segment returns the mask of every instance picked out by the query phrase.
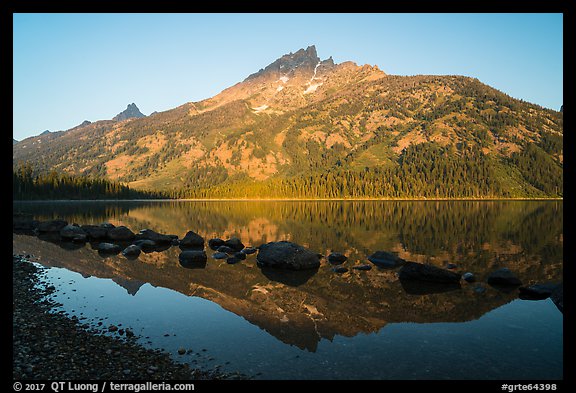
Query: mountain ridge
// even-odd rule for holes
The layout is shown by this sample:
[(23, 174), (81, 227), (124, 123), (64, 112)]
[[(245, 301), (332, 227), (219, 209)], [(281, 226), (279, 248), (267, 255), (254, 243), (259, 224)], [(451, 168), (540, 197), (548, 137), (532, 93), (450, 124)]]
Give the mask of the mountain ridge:
[[(318, 197), (404, 196), (435, 197), (528, 197), (562, 196), (563, 140), (563, 122), (562, 113), (517, 100), (471, 77), (444, 75), (395, 76), (387, 74), (375, 66), (345, 62), (335, 65), (331, 57), (320, 61), (314, 45), (282, 56), (267, 66), (213, 97), (127, 122), (100, 121), (54, 136), (52, 140), (30, 146), (21, 142), (13, 148), (14, 166), (30, 160), (39, 171), (55, 169), (80, 175), (101, 176), (126, 182), (133, 187), (168, 191), (178, 196), (209, 197), (307, 196)], [(336, 184), (334, 177), (351, 181), (345, 186)], [(530, 162), (536, 162), (538, 171), (530, 170)], [(382, 191), (370, 186), (366, 182), (381, 185)], [(298, 190), (290, 188), (289, 182), (297, 183)], [(390, 177), (387, 183), (381, 182), (380, 176)], [(91, 146), (81, 146), (90, 139)]]

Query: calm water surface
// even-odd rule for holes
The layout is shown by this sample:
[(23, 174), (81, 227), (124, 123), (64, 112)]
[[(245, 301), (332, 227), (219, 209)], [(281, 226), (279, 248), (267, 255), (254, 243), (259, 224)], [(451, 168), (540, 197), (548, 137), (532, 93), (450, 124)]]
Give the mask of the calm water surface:
[[(562, 379), (563, 367), (563, 316), (550, 299), (539, 301), (519, 300), (516, 289), (504, 291), (485, 284), (486, 275), (501, 267), (509, 267), (525, 284), (562, 281), (563, 245), (563, 202), (511, 201), (401, 202), (379, 201), (353, 202), (330, 201), (312, 202), (132, 202), (44, 202), (14, 203), (14, 210), (30, 213), (41, 220), (59, 217), (80, 224), (98, 224), (104, 222), (127, 226), (135, 232), (145, 228), (181, 237), (190, 229), (206, 238), (238, 236), (246, 246), (256, 246), (270, 241), (289, 240), (326, 255), (335, 250), (348, 256), (345, 268), (367, 262), (366, 257), (378, 249), (395, 252), (404, 259), (445, 267), (449, 262), (457, 265), (456, 272), (474, 272), (479, 281), (456, 288), (401, 285), (394, 270), (377, 269), (336, 274), (324, 259), (318, 271), (295, 275), (262, 271), (256, 265), (255, 254), (235, 266), (212, 258), (208, 248), (208, 263), (204, 269), (185, 269), (178, 263), (179, 247), (141, 255), (132, 261), (120, 256), (101, 257), (90, 244), (80, 246), (14, 233), (13, 252), (33, 254), (43, 266), (53, 267), (44, 274), (59, 290), (56, 300), (64, 304), (61, 308), (89, 323), (117, 324), (134, 329), (144, 346), (166, 349), (175, 359), (203, 368), (218, 367), (264, 379)], [(179, 346), (193, 351), (182, 356), (176, 354)]]

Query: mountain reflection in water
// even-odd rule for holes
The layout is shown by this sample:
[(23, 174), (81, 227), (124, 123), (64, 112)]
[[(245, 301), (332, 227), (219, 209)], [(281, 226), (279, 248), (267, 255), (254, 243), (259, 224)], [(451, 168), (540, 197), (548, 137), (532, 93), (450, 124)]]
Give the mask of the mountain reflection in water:
[[(259, 269), (256, 265), (256, 254), (235, 265), (211, 258), (212, 251), (207, 249), (208, 261), (204, 269), (185, 269), (178, 263), (179, 247), (172, 247), (162, 252), (142, 253), (137, 259), (129, 260), (121, 255), (101, 257), (89, 244), (78, 246), (53, 239), (13, 234), (14, 253), (27, 252), (39, 257), (42, 265), (63, 267), (87, 275), (112, 279), (134, 296), (143, 283), (169, 288), (190, 296), (198, 296), (212, 301), (263, 329), (281, 341), (314, 352), (322, 338), (331, 340), (337, 335), (350, 337), (363, 333), (377, 332), (389, 322), (459, 322), (477, 319), (489, 311), (517, 298), (517, 291), (501, 291), (484, 283), (489, 272), (507, 266), (526, 284), (562, 280), (563, 244), (563, 202), (509, 201), (437, 201), (427, 202), (373, 201), (265, 202), (210, 201), (172, 202), (46, 202), (14, 203), (14, 210), (33, 214), (36, 219), (45, 220), (60, 217), (79, 224), (96, 224), (107, 221), (117, 225), (125, 225), (135, 231), (148, 228), (161, 233), (183, 235), (191, 229), (206, 238), (238, 236), (246, 246), (256, 246), (271, 241), (290, 240), (325, 255), (338, 250), (349, 257), (343, 265), (351, 270), (337, 275), (325, 259), (317, 271), (298, 273)], [(385, 270), (374, 267), (369, 271), (352, 270), (352, 266), (367, 263), (367, 256), (378, 250), (393, 251), (404, 259), (444, 267), (449, 263), (456, 263), (458, 273), (473, 272), (477, 278), (476, 283), (453, 286), (400, 282), (396, 275), (397, 269)]]

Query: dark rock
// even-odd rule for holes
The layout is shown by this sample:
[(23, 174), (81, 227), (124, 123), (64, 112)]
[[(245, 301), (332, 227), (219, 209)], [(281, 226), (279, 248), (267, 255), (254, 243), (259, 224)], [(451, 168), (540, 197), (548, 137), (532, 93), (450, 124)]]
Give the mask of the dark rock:
[(399, 272), (398, 276), (400, 280), (412, 280), (445, 283), (460, 283), (460, 275), (456, 273), (430, 265), (412, 262), (405, 262)]
[(247, 247), (243, 249), (242, 248), (241, 252), (248, 255), (253, 254), (257, 252), (257, 249), (253, 247)]
[(133, 331), (129, 329), (126, 329), (125, 332), (126, 336), (129, 337), (133, 337), (135, 335)]
[(133, 244), (125, 248), (122, 252), (122, 254), (126, 257), (137, 257), (140, 255), (141, 251), (140, 247), (137, 247), (139, 246)]
[(63, 240), (71, 240), (77, 235), (82, 235), (86, 236), (86, 234), (84, 230), (78, 226), (68, 224), (59, 231), (60, 235)]
[(179, 256), (179, 261), (182, 266), (188, 268), (203, 268), (206, 266), (207, 258), (205, 251), (201, 250), (187, 250), (181, 252)]
[(36, 230), (40, 222), (37, 220), (32, 219), (28, 217), (23, 217), (13, 216), (13, 230), (20, 231), (31, 231)]
[(344, 273), (348, 272), (348, 269), (344, 267), (338, 266), (339, 267), (334, 267), (331, 269), (333, 272), (341, 274)]
[(550, 297), (559, 310), (563, 313), (563, 284), (559, 284), (552, 293)]
[(113, 228), (108, 230), (108, 231), (107, 235), (108, 239), (115, 241), (128, 241), (134, 239), (135, 235), (130, 229), (124, 226), (120, 226)]
[(482, 286), (478, 285), (473, 288), (473, 289), (475, 293), (480, 294), (484, 293), (486, 290), (486, 288)]
[(467, 272), (462, 275), (462, 279), (467, 282), (472, 282), (476, 281), (476, 278), (474, 274), (470, 272)]
[(175, 238), (177, 239), (172, 239), (171, 244), (171, 245), (176, 246), (178, 246), (180, 243), (179, 239)]
[(225, 242), (222, 239), (218, 238), (213, 238), (208, 241), (208, 245), (212, 250), (216, 250), (221, 246), (223, 246)]
[(353, 266), (352, 269), (363, 271), (366, 271), (371, 270), (372, 266), (368, 264), (365, 264), (361, 265)]
[(518, 286), (523, 284), (508, 268), (502, 268), (495, 271), (490, 274), (487, 279), (487, 283), (494, 286)]
[(224, 242), (224, 245), (229, 247), (236, 251), (239, 251), (243, 249), (244, 248), (244, 244), (236, 237), (232, 237)]
[(224, 245), (217, 248), (218, 253), (219, 252), (221, 252), (229, 254), (234, 254), (236, 251), (233, 249), (227, 246)]
[(106, 242), (102, 243), (98, 243), (98, 251), (102, 253), (116, 254), (121, 253), (122, 249), (119, 245), (110, 243), (104, 243)]
[(91, 225), (82, 225), (81, 227), (83, 231), (87, 234), (88, 238), (96, 240), (105, 239), (107, 236), (108, 230), (109, 229), (101, 226)]
[(341, 264), (345, 262), (348, 258), (343, 254), (337, 252), (333, 252), (327, 258), (329, 263), (334, 264)]
[(245, 260), (246, 258), (246, 254), (241, 252), (237, 252), (233, 254), (233, 257), (237, 258), (241, 260)]
[(60, 230), (68, 225), (68, 222), (64, 220), (57, 219), (55, 220), (46, 221), (38, 223), (37, 230), (40, 232), (59, 232)]
[(75, 243), (85, 243), (87, 240), (87, 235), (85, 234), (77, 234), (72, 238), (72, 242)]
[(286, 241), (280, 241), (278, 242), (270, 242), (260, 246), (260, 250), (257, 256), (257, 264), (261, 267), (270, 267), (282, 269), (299, 270), (312, 269), (316, 269), (321, 265), (317, 254), (297, 244)]
[(113, 332), (114, 332), (118, 331), (118, 327), (114, 325), (110, 325), (108, 328), (108, 331)]
[(186, 349), (181, 347), (177, 349), (179, 350), (177, 351), (179, 355), (183, 355), (186, 354)]
[(158, 244), (155, 242), (151, 240), (145, 239), (147, 240), (137, 240), (133, 242), (133, 246), (134, 245), (138, 247), (142, 250), (145, 251), (152, 251), (158, 248)]
[(551, 296), (551, 295), (558, 285), (558, 284), (549, 283), (547, 284), (535, 284), (528, 287), (519, 287), (519, 298), (525, 300), (542, 300), (547, 298)]
[(179, 245), (180, 248), (192, 248), (203, 249), (204, 247), (204, 238), (196, 233), (192, 231), (188, 231), (184, 237), (184, 238), (180, 240)]
[(171, 236), (158, 233), (152, 230), (148, 229), (144, 229), (134, 236), (138, 240), (151, 240), (158, 244), (171, 244), (173, 240)]
[(220, 252), (215, 252), (212, 257), (216, 259), (224, 259), (228, 258), (228, 255), (226, 253)]
[(446, 266), (447, 269), (456, 269), (457, 267), (457, 265), (453, 263), (448, 263)]
[(368, 260), (379, 267), (386, 268), (395, 268), (402, 265), (406, 262), (405, 260), (392, 253), (384, 251), (377, 251), (369, 256)]
[(99, 225), (101, 228), (110, 229), (116, 228), (114, 227), (116, 226), (112, 224), (107, 222), (104, 222)]
[(242, 261), (238, 258), (234, 257), (230, 257), (228, 258), (227, 258), (226, 262), (229, 264), (235, 264), (240, 262)]

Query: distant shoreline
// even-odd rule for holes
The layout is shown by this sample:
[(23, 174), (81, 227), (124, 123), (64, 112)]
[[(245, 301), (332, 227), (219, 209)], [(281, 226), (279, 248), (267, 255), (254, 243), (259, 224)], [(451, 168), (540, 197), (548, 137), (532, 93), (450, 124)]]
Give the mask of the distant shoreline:
[(171, 199), (57, 199), (51, 200), (47, 199), (31, 200), (13, 200), (13, 202), (23, 202), (27, 203), (40, 202), (167, 202), (190, 201), (209, 201), (250, 202), (273, 201), (283, 202), (300, 201), (307, 201), (311, 202), (318, 201), (350, 201), (354, 202), (359, 201), (411, 201), (415, 202), (438, 201), (563, 201), (563, 198), (545, 197), (538, 198), (532, 197), (520, 197), (518, 198), (223, 198)]

